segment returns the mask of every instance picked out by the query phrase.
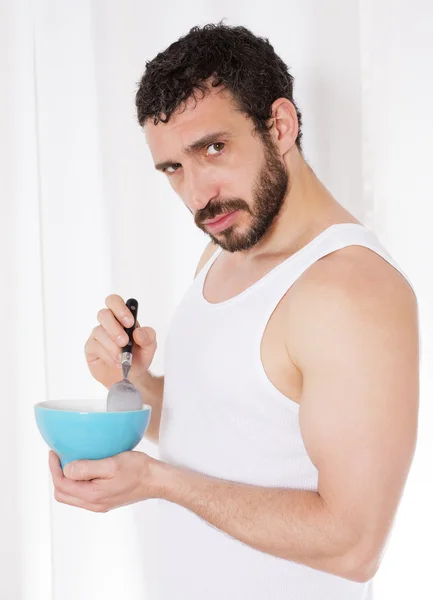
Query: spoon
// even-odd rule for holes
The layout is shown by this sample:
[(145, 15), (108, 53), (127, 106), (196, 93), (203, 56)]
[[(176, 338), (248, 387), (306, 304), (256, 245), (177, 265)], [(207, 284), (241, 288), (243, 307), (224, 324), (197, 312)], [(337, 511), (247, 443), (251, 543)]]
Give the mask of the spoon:
[(111, 386), (107, 397), (107, 412), (142, 410), (143, 400), (141, 394), (137, 387), (132, 384), (128, 379), (128, 375), (132, 364), (132, 354), (134, 342), (133, 339), (133, 332), (136, 326), (138, 309), (138, 303), (134, 298), (129, 298), (126, 303), (134, 318), (134, 323), (130, 328), (124, 327), (129, 339), (127, 345), (122, 348), (122, 357), (121, 359), (123, 380), (116, 383)]

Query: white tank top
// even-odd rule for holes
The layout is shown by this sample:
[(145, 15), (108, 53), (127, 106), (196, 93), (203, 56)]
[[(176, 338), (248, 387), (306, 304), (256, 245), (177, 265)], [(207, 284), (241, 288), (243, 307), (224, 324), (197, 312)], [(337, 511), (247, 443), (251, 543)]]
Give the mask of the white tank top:
[[(350, 245), (364, 246), (376, 252), (401, 272), (370, 229), (358, 224), (344, 223), (331, 226), (240, 294), (220, 303), (209, 303), (203, 296), (203, 286), (207, 273), (220, 253), (219, 248), (198, 274), (175, 312), (166, 343), (164, 396), (160, 435), (160, 456), (163, 461), (222, 479), (262, 486), (291, 488), (318, 491), (318, 472), (307, 454), (301, 435), (298, 420), (299, 405), (279, 391), (267, 377), (260, 359), (260, 342), (268, 320), (282, 297), (299, 276), (318, 259), (334, 251)], [(358, 583), (256, 550), (220, 531), (183, 507), (159, 499), (157, 554), (159, 573), (160, 600), (372, 600), (372, 582)]]

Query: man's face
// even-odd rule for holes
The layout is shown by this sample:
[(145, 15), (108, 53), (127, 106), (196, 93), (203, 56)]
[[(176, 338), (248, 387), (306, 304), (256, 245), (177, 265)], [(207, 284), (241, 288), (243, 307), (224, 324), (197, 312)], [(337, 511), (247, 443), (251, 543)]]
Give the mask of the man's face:
[[(176, 111), (167, 123), (159, 123), (155, 126), (151, 119), (143, 126), (156, 167), (164, 172), (174, 190), (181, 198), (194, 217), (195, 224), (226, 251), (233, 252), (249, 249), (265, 236), (282, 206), (289, 187), (289, 179), (286, 167), (276, 148), (271, 141), (252, 134), (252, 121), (236, 109), (227, 92), (215, 89), (197, 102), (189, 98), (184, 112)], [(219, 222), (209, 223), (218, 217)]]

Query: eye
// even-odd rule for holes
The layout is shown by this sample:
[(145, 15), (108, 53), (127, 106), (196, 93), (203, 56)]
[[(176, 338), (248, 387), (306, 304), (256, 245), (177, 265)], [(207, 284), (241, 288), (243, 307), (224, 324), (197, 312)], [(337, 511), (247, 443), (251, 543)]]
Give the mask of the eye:
[[(172, 174), (181, 166), (180, 163), (176, 163), (170, 166), (171, 167), (166, 167), (163, 169), (163, 173), (171, 175)], [(173, 171), (168, 170), (171, 169), (175, 168), (175, 167), (177, 168)]]
[(212, 155), (216, 155), (220, 153), (221, 153), (225, 146), (225, 143), (219, 142), (218, 142), (210, 144), (207, 148), (207, 150), (212, 147), (216, 148), (219, 147), (219, 148), (216, 153), (209, 153)]

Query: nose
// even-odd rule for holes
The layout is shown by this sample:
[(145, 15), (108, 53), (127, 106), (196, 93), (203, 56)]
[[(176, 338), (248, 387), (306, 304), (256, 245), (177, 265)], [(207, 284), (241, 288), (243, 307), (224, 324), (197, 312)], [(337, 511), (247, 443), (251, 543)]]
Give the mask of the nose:
[(193, 168), (189, 168), (187, 173), (184, 174), (184, 198), (187, 205), (193, 213), (205, 207), (211, 199), (217, 197), (219, 192), (217, 183), (206, 169), (200, 169), (200, 167), (195, 167)]

